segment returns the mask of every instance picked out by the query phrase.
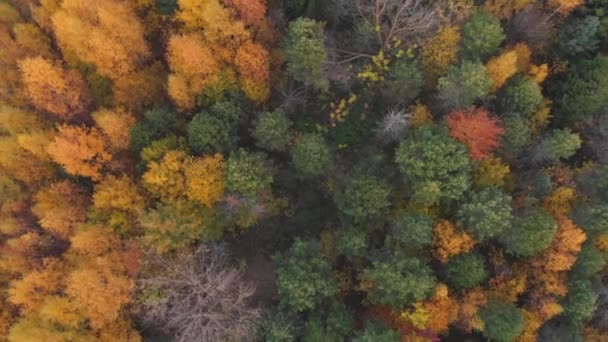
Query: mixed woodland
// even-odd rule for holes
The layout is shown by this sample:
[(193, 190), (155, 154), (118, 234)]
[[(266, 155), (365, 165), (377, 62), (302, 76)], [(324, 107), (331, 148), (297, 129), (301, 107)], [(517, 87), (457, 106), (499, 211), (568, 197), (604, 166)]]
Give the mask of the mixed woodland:
[(608, 7), (606, 0), (0, 0), (0, 341), (23, 342), (104, 341), (434, 342), (443, 341), (553, 342), (608, 341)]

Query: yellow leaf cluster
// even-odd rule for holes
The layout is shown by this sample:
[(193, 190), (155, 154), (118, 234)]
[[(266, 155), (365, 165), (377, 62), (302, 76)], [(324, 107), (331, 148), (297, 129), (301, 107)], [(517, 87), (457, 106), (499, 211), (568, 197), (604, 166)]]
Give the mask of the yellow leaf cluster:
[(112, 159), (112, 155), (106, 151), (105, 141), (99, 131), (95, 128), (89, 128), (78, 126), (63, 125), (58, 128), (59, 133), (47, 148), (47, 152), (50, 154), (54, 161), (61, 165), (69, 173), (86, 177), (90, 177), (95, 181), (101, 179), (101, 170)]
[(93, 195), (93, 203), (96, 208), (103, 210), (121, 210), (137, 214), (142, 212), (145, 206), (145, 199), (140, 192), (138, 187), (132, 179), (125, 175), (118, 177), (110, 175), (95, 185), (95, 189)]
[(562, 186), (557, 188), (543, 199), (543, 206), (547, 211), (556, 216), (560, 216), (567, 215), (571, 211), (572, 207), (572, 203), (576, 197), (576, 192), (573, 188)]
[(432, 122), (432, 114), (427, 106), (418, 102), (410, 108), (411, 117), (409, 122), (412, 127), (419, 127)]
[(475, 185), (479, 187), (496, 186), (501, 187), (505, 185), (505, 181), (510, 173), (510, 167), (498, 157), (492, 156), (480, 160), (477, 166), (474, 178)]
[(40, 110), (48, 112), (57, 116), (64, 120), (68, 120), (86, 113), (91, 101), (90, 95), (86, 83), (77, 70), (65, 70), (59, 66), (53, 64), (41, 57), (35, 57), (33, 58), (26, 58), (19, 61), (19, 69), (21, 73), (21, 79), (28, 97), (33, 106)]
[(113, 79), (117, 79), (132, 72), (147, 59), (150, 53), (144, 37), (144, 28), (130, 5), (126, 2), (118, 0), (109, 0), (90, 2), (86, 2), (79, 0), (65, 0), (61, 2), (61, 7), (52, 16), (53, 29), (58, 42), (64, 51), (70, 51), (76, 54), (80, 60), (94, 64), (100, 74)]
[(88, 203), (88, 197), (84, 191), (78, 186), (66, 180), (50, 184), (50, 185), (41, 189), (34, 197), (35, 204), (32, 208), (32, 212), (38, 217), (40, 226), (46, 230), (64, 239), (69, 238), (73, 233), (79, 224), (83, 223), (86, 218), (86, 211)]
[(130, 128), (135, 124), (136, 120), (135, 116), (131, 113), (119, 108), (114, 109), (101, 109), (93, 113), (92, 116), (97, 126), (106, 138), (107, 145), (115, 152), (128, 149), (130, 142)]
[(224, 185), (225, 163), (221, 154), (200, 158), (192, 158), (187, 161), (185, 166), (185, 170), (187, 193), (189, 199), (200, 203), (209, 207), (219, 201), (224, 192)]
[(470, 251), (475, 244), (475, 240), (467, 233), (456, 228), (451, 222), (443, 220), (437, 223), (433, 231), (432, 248), (433, 246), (433, 254), (440, 262), (445, 263), (453, 256), (462, 253)]
[(439, 77), (447, 73), (449, 66), (457, 61), (461, 36), (458, 27), (452, 26), (448, 26), (443, 28), (423, 46), (421, 51), (422, 63), (426, 71), (427, 79), (427, 86), (431, 87)]
[(152, 194), (166, 201), (170, 201), (178, 198), (184, 195), (186, 191), (185, 165), (186, 155), (183, 151), (175, 150), (167, 151), (160, 161), (153, 161), (148, 164), (148, 169), (142, 177), (144, 185)]

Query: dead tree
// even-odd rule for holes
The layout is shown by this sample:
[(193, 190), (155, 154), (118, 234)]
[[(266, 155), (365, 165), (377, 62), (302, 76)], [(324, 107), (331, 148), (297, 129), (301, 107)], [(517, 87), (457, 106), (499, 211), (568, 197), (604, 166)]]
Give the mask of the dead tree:
[(253, 339), (261, 316), (261, 311), (253, 306), (251, 302), (255, 288), (244, 281), (242, 271), (228, 264), (228, 255), (225, 245), (201, 245), (193, 253), (183, 252), (173, 257), (167, 257), (156, 254), (147, 255), (147, 273), (139, 280), (140, 302), (140, 315), (147, 326), (156, 327), (175, 335), (178, 342), (207, 341), (247, 341)]

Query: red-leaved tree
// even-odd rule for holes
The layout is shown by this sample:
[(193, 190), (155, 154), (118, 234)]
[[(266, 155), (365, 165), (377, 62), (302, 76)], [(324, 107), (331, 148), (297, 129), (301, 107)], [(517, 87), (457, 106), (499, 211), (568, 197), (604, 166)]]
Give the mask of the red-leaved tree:
[(501, 122), (498, 118), (490, 116), (487, 110), (483, 108), (476, 108), (468, 111), (457, 111), (450, 113), (447, 117), (447, 123), (450, 129), (450, 136), (463, 144), (467, 145), (471, 158), (475, 160), (481, 160), (490, 155), (499, 145), (499, 138), (504, 132)]

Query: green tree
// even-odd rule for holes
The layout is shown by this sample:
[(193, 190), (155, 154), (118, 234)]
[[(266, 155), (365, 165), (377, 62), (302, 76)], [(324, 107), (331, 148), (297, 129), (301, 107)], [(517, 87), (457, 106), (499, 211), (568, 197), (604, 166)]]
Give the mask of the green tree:
[(331, 266), (328, 261), (322, 258), (318, 244), (314, 242), (306, 242), (299, 239), (296, 239), (288, 253), (284, 255), (279, 254), (273, 258), (276, 265), (276, 270), (277, 278), (276, 282), (281, 303), (293, 310), (298, 312), (314, 309), (325, 300), (332, 296), (337, 292), (338, 288), (336, 283), (331, 276)]
[(445, 127), (436, 125), (427, 125), (413, 131), (398, 147), (395, 154), (395, 160), (407, 184), (415, 189), (417, 185), (429, 182), (435, 182), (441, 190), (441, 198), (450, 199), (459, 199), (466, 190), (470, 187), (472, 166), (468, 154), (467, 148), (463, 145), (450, 138)]
[(594, 16), (586, 16), (584, 17), (572, 17), (562, 26), (561, 26), (556, 39), (559, 50), (565, 55), (570, 56), (585, 52), (592, 52), (596, 50), (600, 41), (598, 38), (598, 29), (600, 25), (600, 20)]
[(231, 153), (226, 164), (226, 186), (229, 191), (237, 192), (244, 196), (251, 198), (255, 198), (259, 190), (268, 189), (273, 181), (273, 174), (270, 168), (265, 154), (259, 152), (255, 153), (249, 152), (241, 148)]
[(367, 324), (365, 330), (360, 333), (355, 337), (353, 338), (352, 342), (397, 342), (401, 341), (401, 339), (398, 332), (389, 328), (376, 324)]
[(572, 268), (571, 275), (570, 273), (572, 279), (587, 279), (601, 271), (606, 264), (606, 259), (604, 254), (597, 249), (592, 238), (584, 243), (581, 250), (578, 255), (575, 263)]
[(211, 153), (220, 151), (224, 152), (228, 151), (236, 144), (237, 136), (236, 130), (239, 122), (242, 109), (236, 102), (228, 101), (222, 101), (214, 104), (207, 110), (197, 113), (190, 122), (187, 127), (189, 145), (194, 152), (199, 153)]
[(285, 115), (281, 109), (270, 112), (265, 112), (259, 115), (258, 119), (256, 120), (254, 129), (252, 134), (256, 141), (256, 145), (262, 148), (272, 151), (285, 151), (292, 138), (291, 128), (293, 123)]
[(515, 159), (529, 143), (531, 139), (531, 135), (529, 121), (525, 116), (518, 113), (505, 113), (503, 121), (503, 126), (506, 132), (502, 135), (501, 150), (506, 157), (510, 159)]
[(131, 147), (134, 151), (139, 152), (145, 147), (149, 145), (152, 141), (157, 140), (169, 134), (175, 130), (178, 120), (178, 114), (164, 107), (157, 107), (145, 112), (142, 120), (141, 120), (130, 129), (131, 141)]
[(391, 238), (404, 246), (417, 247), (427, 246), (431, 244), (433, 232), (433, 221), (428, 215), (403, 212), (397, 218), (394, 224)]
[(415, 99), (417, 98), (421, 91), (425, 81), (424, 75), (419, 59), (404, 58), (397, 60), (391, 68), (391, 72), (387, 75), (385, 80), (381, 89), (384, 97), (388, 103), (407, 106)]
[(350, 228), (352, 229), (343, 229), (338, 231), (336, 235), (335, 249), (337, 254), (345, 256), (351, 260), (357, 258), (363, 257), (366, 254), (368, 245), (367, 240), (367, 234), (362, 230), (356, 229)]
[(524, 328), (524, 317), (521, 310), (511, 303), (493, 300), (491, 300), (486, 306), (479, 311), (479, 315), (484, 324), (483, 335), (492, 341), (503, 342), (510, 342), (515, 340), (522, 332)]
[(328, 86), (328, 81), (323, 75), (322, 70), (322, 66), (326, 59), (327, 55), (324, 44), (324, 24), (308, 18), (301, 17), (289, 23), (287, 35), (284, 44), (288, 62), (288, 70), (296, 80), (300, 81), (309, 86), (325, 90)]
[(386, 182), (373, 176), (360, 175), (354, 176), (349, 179), (343, 191), (337, 192), (335, 200), (339, 210), (349, 217), (356, 223), (362, 223), (380, 219), (386, 214), (390, 205), (390, 200), (391, 188)]
[(305, 176), (316, 176), (324, 174), (330, 167), (332, 163), (332, 156), (329, 148), (325, 140), (321, 135), (314, 133), (309, 133), (303, 135), (294, 147), (292, 151), (292, 159), (296, 170)]
[(538, 144), (534, 150), (532, 158), (534, 162), (541, 163), (556, 163), (560, 161), (560, 159), (567, 159), (576, 153), (581, 146), (582, 142), (579, 134), (571, 132), (567, 127), (566, 129), (555, 129)]
[(553, 108), (554, 118), (558, 124), (566, 124), (582, 120), (589, 117), (603, 108), (608, 101), (608, 56), (597, 55), (594, 59), (586, 60), (577, 60), (570, 67), (565, 75), (553, 84), (551, 88), (552, 98), (554, 99)]
[(482, 11), (476, 11), (464, 24), (462, 28), (462, 50), (465, 56), (470, 59), (476, 59), (483, 60), (495, 53), (506, 37), (503, 31), (499, 18)]
[(472, 288), (480, 285), (486, 281), (488, 277), (488, 272), (486, 268), (486, 262), (484, 258), (481, 254), (472, 252), (474, 253), (461, 254), (457, 255), (450, 259), (446, 267), (446, 277), (449, 284), (451, 284), (457, 288), (464, 289)]
[(490, 187), (471, 194), (465, 203), (462, 204), (457, 213), (457, 217), (463, 224), (465, 230), (473, 235), (479, 241), (494, 237), (502, 232), (510, 226), (512, 218), (511, 197), (495, 187)]
[(367, 295), (371, 303), (381, 305), (383, 304), (390, 305), (397, 310), (401, 310), (404, 306), (426, 298), (432, 294), (434, 287), (436, 283), (436, 279), (431, 268), (416, 258), (410, 258), (397, 254), (381, 260), (374, 261), (371, 266), (363, 270), (360, 279), (364, 282), (371, 284), (371, 288), (368, 290)]
[(153, 247), (162, 252), (177, 250), (191, 244), (197, 240), (208, 241), (217, 241), (222, 237), (225, 227), (220, 217), (218, 211), (192, 202), (177, 202), (170, 204), (157, 204), (156, 208), (148, 211), (139, 218), (139, 222), (144, 231), (143, 238), (144, 243)]
[(540, 86), (536, 83), (529, 79), (521, 76), (515, 76), (509, 80), (505, 86), (501, 90), (498, 96), (498, 108), (503, 113), (517, 113), (527, 117), (535, 112), (539, 107), (543, 101), (543, 97)]
[(568, 294), (564, 301), (564, 310), (566, 315), (574, 322), (581, 323), (591, 318), (596, 310), (597, 305), (598, 295), (593, 291), (591, 283), (588, 279), (577, 279), (572, 281), (568, 285)]
[(459, 109), (463, 109), (472, 105), (478, 100), (485, 96), (489, 93), (493, 81), (488, 75), (484, 65), (478, 61), (471, 61), (465, 60), (458, 65), (454, 65), (449, 67), (447, 75), (439, 79), (437, 88), (439, 100), (442, 102), (442, 106), (448, 111)]
[(540, 208), (531, 208), (522, 216), (515, 217), (511, 228), (504, 231), (500, 238), (502, 243), (508, 252), (524, 257), (528, 257), (532, 256), (546, 248), (550, 245), (557, 229), (557, 223), (553, 217), (545, 210)]

